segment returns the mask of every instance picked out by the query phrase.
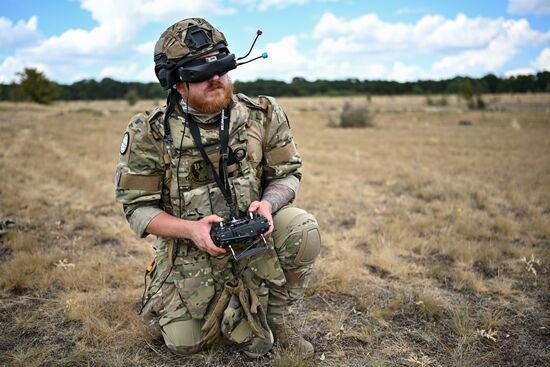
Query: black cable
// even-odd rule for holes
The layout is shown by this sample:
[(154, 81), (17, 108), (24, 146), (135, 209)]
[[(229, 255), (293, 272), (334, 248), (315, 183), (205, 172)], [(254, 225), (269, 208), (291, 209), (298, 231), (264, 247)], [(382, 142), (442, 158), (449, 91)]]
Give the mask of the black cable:
[(172, 272), (173, 268), (173, 262), (172, 260), (172, 264), (168, 273), (161, 283), (156, 291), (144, 301), (147, 289), (147, 277), (148, 273), (147, 271), (145, 272), (144, 281), (144, 291), (142, 295), (142, 304), (140, 309), (137, 315), (141, 315), (145, 307), (156, 294), (160, 291), (162, 287), (165, 283)]
[[(182, 214), (182, 201), (185, 198), (182, 199), (181, 188), (179, 180), (179, 173), (182, 153), (181, 155), (183, 141), (185, 134), (187, 125), (187, 121), (186, 120), (183, 126), (183, 130), (178, 151), (178, 159), (176, 173), (176, 178), (178, 189), (179, 212), (179, 217), (181, 220)], [(189, 87), (189, 83), (186, 82), (186, 84), (188, 91), (187, 99), (186, 104), (187, 113), (186, 114), (186, 118), (188, 115), (189, 106), (188, 104), (190, 91)]]

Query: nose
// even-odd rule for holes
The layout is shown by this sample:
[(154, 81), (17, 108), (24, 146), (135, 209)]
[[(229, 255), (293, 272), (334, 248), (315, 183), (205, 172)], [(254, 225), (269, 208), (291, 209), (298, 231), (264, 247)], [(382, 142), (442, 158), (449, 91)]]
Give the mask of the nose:
[(216, 81), (220, 79), (220, 75), (219, 74), (215, 74), (208, 80), (211, 81)]

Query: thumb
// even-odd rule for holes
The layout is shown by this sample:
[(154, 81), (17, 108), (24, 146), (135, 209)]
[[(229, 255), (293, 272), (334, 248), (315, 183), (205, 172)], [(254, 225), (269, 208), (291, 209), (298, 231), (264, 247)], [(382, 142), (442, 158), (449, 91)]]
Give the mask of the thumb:
[(250, 212), (254, 212), (258, 209), (260, 204), (259, 201), (254, 201), (250, 204), (249, 209)]
[(222, 220), (224, 219), (219, 216), (214, 214), (206, 217), (205, 218), (208, 223), (218, 223), (224, 221)]

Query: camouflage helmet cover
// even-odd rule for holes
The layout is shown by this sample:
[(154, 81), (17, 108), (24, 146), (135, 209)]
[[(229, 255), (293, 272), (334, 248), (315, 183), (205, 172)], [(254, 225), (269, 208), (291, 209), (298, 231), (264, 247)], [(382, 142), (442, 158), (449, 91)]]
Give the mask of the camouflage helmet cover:
[(156, 44), (154, 51), (155, 73), (162, 87), (166, 89), (179, 80), (182, 80), (178, 76), (178, 69), (194, 60), (217, 50), (225, 54), (229, 54), (227, 47), (227, 42), (224, 35), (207, 21), (201, 18), (189, 18), (180, 21), (167, 28), (162, 34)]
[(227, 48), (227, 42), (224, 35), (207, 21), (201, 18), (189, 18), (180, 21), (167, 28), (162, 34), (156, 44), (154, 50), (154, 56), (165, 54), (168, 60), (193, 59), (199, 57), (215, 50)]

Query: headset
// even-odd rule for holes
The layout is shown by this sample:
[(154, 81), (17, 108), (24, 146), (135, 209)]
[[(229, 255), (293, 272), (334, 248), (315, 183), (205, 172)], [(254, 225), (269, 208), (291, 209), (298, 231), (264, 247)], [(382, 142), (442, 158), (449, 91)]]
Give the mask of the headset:
[[(248, 61), (239, 62), (239, 60), (245, 59), (251, 52), (258, 38), (262, 34), (262, 30), (257, 30), (255, 38), (247, 54), (243, 57), (235, 58), (235, 55), (229, 52), (226, 41), (220, 42), (214, 46), (210, 53), (190, 60), (186, 59), (174, 60), (169, 60), (164, 53), (158, 54), (154, 56), (155, 66), (155, 72), (163, 89), (169, 89), (176, 83), (180, 81), (191, 83), (201, 82), (209, 79), (215, 75), (221, 76), (234, 69), (239, 66), (261, 58), (264, 59), (269, 56), (266, 52)], [(212, 39), (208, 31), (195, 25), (189, 29), (186, 36), (185, 43), (196, 50), (212, 45)], [(216, 54), (211, 53), (216, 51), (220, 52)]]

